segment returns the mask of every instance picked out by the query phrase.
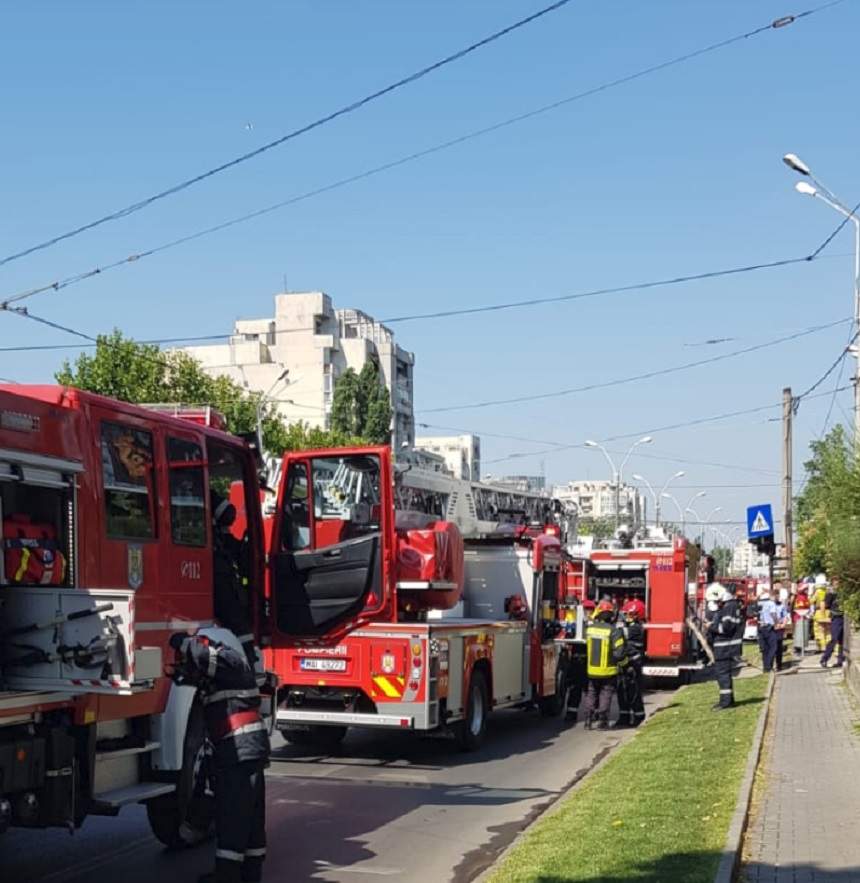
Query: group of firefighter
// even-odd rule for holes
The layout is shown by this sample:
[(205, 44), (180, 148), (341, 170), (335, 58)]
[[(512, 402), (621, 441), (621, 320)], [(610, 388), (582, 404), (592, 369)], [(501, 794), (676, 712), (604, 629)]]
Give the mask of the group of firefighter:
[(585, 659), (574, 662), (568, 699), (568, 713), (575, 721), (584, 695), (585, 728), (609, 729), (609, 716), (613, 700), (617, 696), (619, 716), (613, 728), (638, 727), (644, 721), (643, 677), (646, 609), (643, 602), (636, 598), (626, 600), (619, 610), (613, 601), (607, 598), (599, 601), (594, 608), (585, 632), (586, 648)]

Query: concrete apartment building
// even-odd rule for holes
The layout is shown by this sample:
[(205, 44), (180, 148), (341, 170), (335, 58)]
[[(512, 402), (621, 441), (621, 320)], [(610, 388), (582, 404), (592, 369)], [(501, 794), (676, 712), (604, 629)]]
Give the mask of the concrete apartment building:
[(768, 556), (759, 552), (745, 539), (740, 541), (734, 546), (730, 569), (731, 574), (737, 576), (754, 576), (758, 578), (766, 577), (769, 571)]
[[(581, 518), (615, 518), (616, 490), (613, 482), (604, 480), (581, 480), (555, 486), (552, 495), (564, 504), (575, 504)], [(618, 497), (619, 501), (620, 519), (634, 525), (644, 523), (646, 516), (646, 501), (640, 492), (634, 487), (622, 483)]]
[(470, 480), (478, 481), (481, 477), (481, 464), (480, 437), (470, 434), (455, 436), (423, 436), (415, 438), (415, 447), (443, 457), (447, 468), (455, 477)]
[[(264, 394), (288, 422), (303, 421), (322, 428), (329, 428), (333, 392), (337, 378), (350, 367), (358, 373), (369, 359), (377, 360), (390, 395), (393, 413), (392, 442), (395, 451), (414, 442), (413, 379), (414, 355), (398, 346), (391, 330), (365, 313), (352, 309), (334, 309), (330, 297), (322, 292), (288, 292), (275, 295), (274, 317), (269, 318), (237, 320), (228, 343), (187, 347), (184, 351), (201, 362), (204, 370), (211, 375), (225, 374), (254, 393)], [(285, 370), (290, 371), (285, 382), (282, 377)]]

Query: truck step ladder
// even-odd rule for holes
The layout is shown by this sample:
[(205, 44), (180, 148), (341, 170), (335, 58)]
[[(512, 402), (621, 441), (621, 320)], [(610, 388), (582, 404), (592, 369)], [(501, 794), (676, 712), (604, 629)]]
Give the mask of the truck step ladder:
[(91, 811), (93, 815), (116, 815), (120, 808), (127, 805), (144, 801), (174, 792), (176, 787), (174, 783), (152, 782), (143, 782), (94, 795), (94, 805)]

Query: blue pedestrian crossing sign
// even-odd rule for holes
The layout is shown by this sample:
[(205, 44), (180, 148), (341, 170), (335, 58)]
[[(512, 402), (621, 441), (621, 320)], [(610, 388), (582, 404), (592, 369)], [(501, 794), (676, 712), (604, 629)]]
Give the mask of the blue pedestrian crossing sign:
[(748, 538), (752, 539), (774, 534), (774, 522), (771, 504), (762, 504), (753, 506), (747, 508), (747, 528)]

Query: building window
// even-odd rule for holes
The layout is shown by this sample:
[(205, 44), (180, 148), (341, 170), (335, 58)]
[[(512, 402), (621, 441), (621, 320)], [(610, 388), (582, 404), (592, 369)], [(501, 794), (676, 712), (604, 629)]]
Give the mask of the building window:
[(172, 538), (175, 544), (201, 547), (206, 545), (206, 525), (204, 461), (202, 449), (199, 445), (193, 442), (168, 437), (168, 451), (171, 523)]
[(101, 447), (106, 514), (106, 531), (110, 538), (145, 540), (155, 538), (154, 502), (155, 490), (152, 435), (148, 432), (126, 426), (104, 422), (101, 429)]

